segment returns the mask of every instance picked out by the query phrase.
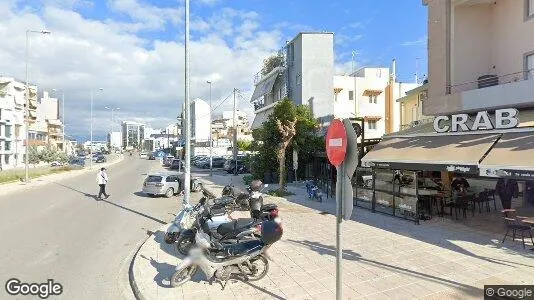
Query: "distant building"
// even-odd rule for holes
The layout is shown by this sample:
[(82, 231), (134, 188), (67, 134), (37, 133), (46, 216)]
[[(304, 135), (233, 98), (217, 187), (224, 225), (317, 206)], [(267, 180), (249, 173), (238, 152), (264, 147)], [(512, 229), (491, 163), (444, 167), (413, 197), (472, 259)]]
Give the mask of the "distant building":
[(128, 147), (132, 147), (135, 149), (139, 149), (142, 145), (142, 143), (145, 137), (145, 125), (141, 123), (134, 122), (128, 121), (123, 121), (121, 127), (122, 125), (122, 146), (124, 149)]
[[(25, 92), (25, 84), (13, 78), (4, 77), (0, 77), (0, 169), (10, 169), (24, 165), (25, 142), (26, 127), (24, 122)], [(30, 114), (35, 118), (35, 111), (30, 109)], [(34, 107), (35, 103), (30, 106)]]
[(112, 133), (108, 133), (108, 142), (110, 146), (110, 148), (115, 149), (121, 149), (122, 147), (122, 133), (120, 132), (110, 132)]
[(197, 98), (191, 101), (191, 106), (190, 110), (191, 114), (191, 139), (194, 143), (197, 142), (204, 142), (209, 141), (210, 132), (209, 127), (210, 122), (211, 118), (211, 113), (209, 104), (205, 101), (199, 98)]
[(315, 118), (319, 119), (322, 124), (327, 124), (334, 116), (334, 94), (333, 87), (334, 65), (334, 33), (318, 32), (301, 32), (282, 49), (278, 54), (281, 59), (279, 64), (266, 74), (258, 73), (255, 79), (255, 89), (250, 102), (254, 104), (256, 116), (252, 124), (252, 129), (259, 128), (268, 118), (277, 102), (284, 98), (288, 97), (298, 105), (309, 105)]
[(425, 123), (431, 122), (434, 118), (431, 116), (424, 116), (423, 111), (424, 102), (426, 101), (428, 92), (428, 82), (420, 86), (405, 93), (407, 95), (397, 100), (401, 105), (400, 125), (402, 130), (421, 125)]
[(56, 98), (50, 97), (48, 92), (44, 91), (43, 96), (40, 100), (37, 110), (37, 123), (45, 122), (46, 124), (48, 140), (48, 144), (57, 149), (62, 150), (64, 149), (63, 140), (63, 124), (60, 119), (60, 115), (59, 100)]

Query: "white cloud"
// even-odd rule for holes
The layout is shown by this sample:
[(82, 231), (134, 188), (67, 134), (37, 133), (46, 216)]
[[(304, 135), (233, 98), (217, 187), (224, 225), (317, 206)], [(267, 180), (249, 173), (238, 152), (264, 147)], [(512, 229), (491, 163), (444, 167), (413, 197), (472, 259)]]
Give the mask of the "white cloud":
[(427, 44), (427, 36), (422, 36), (424, 37), (421, 37), (416, 40), (410, 41), (406, 41), (402, 43), (401, 42), (401, 46), (426, 46)]
[[(149, 122), (152, 127), (161, 127), (174, 121), (181, 110), (184, 94), (184, 47), (182, 41), (147, 40), (135, 34), (140, 29), (157, 28), (163, 24), (179, 20), (181, 8), (173, 9), (178, 15), (172, 20), (162, 14), (163, 23), (154, 17), (161, 9), (134, 1), (115, 1), (117, 9), (127, 10), (132, 8), (130, 21), (90, 20), (71, 10), (47, 5), (41, 12), (19, 11), (10, 3), (0, 2), (0, 74), (24, 79), (24, 33), (27, 28), (37, 29), (46, 28), (53, 32), (49, 36), (31, 35), (30, 80), (38, 84), (41, 90), (54, 88), (65, 90), (67, 134), (88, 136), (90, 115), (89, 89), (105, 88), (102, 93), (94, 93), (94, 122), (95, 135), (101, 135), (110, 128), (111, 113), (104, 106), (113, 106), (122, 108), (117, 115), (120, 120), (134, 119)], [(212, 91), (214, 103), (224, 98), (235, 88), (242, 90), (246, 98), (238, 102), (238, 109), (252, 112), (248, 100), (253, 86), (253, 76), (259, 69), (264, 58), (282, 46), (282, 34), (277, 30), (267, 31), (259, 30), (258, 13), (225, 9), (208, 18), (200, 20), (204, 29), (201, 36), (193, 36), (191, 43), (191, 98), (199, 97), (208, 100), (209, 90), (205, 80), (213, 80)], [(232, 102), (228, 101), (220, 108), (232, 109)], [(138, 7), (143, 7), (145, 11), (141, 12)]]
[(347, 44), (355, 42), (359, 40), (364, 36), (360, 34), (352, 35), (344, 34), (340, 33), (336, 33), (334, 36), (334, 43), (337, 45), (347, 45)]
[(162, 8), (142, 3), (137, 0), (109, 0), (109, 6), (113, 11), (125, 14), (130, 17), (132, 21), (139, 22), (144, 25), (144, 29), (157, 30), (164, 29), (166, 24), (170, 22), (170, 23), (175, 25), (181, 23), (183, 14), (183, 8)]

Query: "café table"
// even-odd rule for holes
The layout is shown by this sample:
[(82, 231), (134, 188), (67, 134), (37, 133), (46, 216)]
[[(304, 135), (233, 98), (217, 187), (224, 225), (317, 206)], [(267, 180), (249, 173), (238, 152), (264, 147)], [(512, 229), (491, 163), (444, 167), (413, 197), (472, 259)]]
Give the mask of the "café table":
[[(520, 222), (525, 223), (531, 226), (532, 227), (534, 227), (534, 217), (530, 217), (526, 218), (521, 218)], [(534, 251), (534, 248), (529, 249), (533, 251)]]

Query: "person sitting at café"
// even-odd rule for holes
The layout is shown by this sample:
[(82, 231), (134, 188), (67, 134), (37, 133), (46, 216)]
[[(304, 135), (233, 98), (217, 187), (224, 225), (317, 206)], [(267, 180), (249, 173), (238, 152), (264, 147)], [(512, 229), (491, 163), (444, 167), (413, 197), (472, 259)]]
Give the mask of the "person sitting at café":
[(467, 180), (463, 177), (455, 177), (451, 184), (451, 188), (456, 191), (464, 191), (468, 188), (470, 187), (470, 186)]

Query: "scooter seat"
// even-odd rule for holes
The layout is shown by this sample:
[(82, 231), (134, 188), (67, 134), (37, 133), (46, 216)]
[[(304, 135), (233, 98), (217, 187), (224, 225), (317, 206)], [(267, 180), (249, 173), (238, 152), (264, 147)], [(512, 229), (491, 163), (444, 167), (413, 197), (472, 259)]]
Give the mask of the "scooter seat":
[(228, 255), (233, 256), (240, 256), (244, 255), (249, 254), (254, 251), (260, 250), (265, 244), (260, 240), (250, 240), (252, 241), (247, 241), (235, 244), (226, 245), (222, 248)]
[(278, 206), (276, 204), (270, 203), (268, 204), (264, 204), (261, 208), (261, 209), (263, 212), (272, 210), (277, 209), (278, 209)]
[(215, 199), (214, 200), (214, 204), (218, 206), (224, 206), (232, 203), (235, 200), (231, 197), (227, 196), (225, 196)]
[(233, 232), (238, 233), (252, 225), (254, 221), (254, 219), (250, 218), (239, 218), (239, 219), (231, 221), (231, 222), (221, 224), (217, 229), (217, 233), (223, 236)]

